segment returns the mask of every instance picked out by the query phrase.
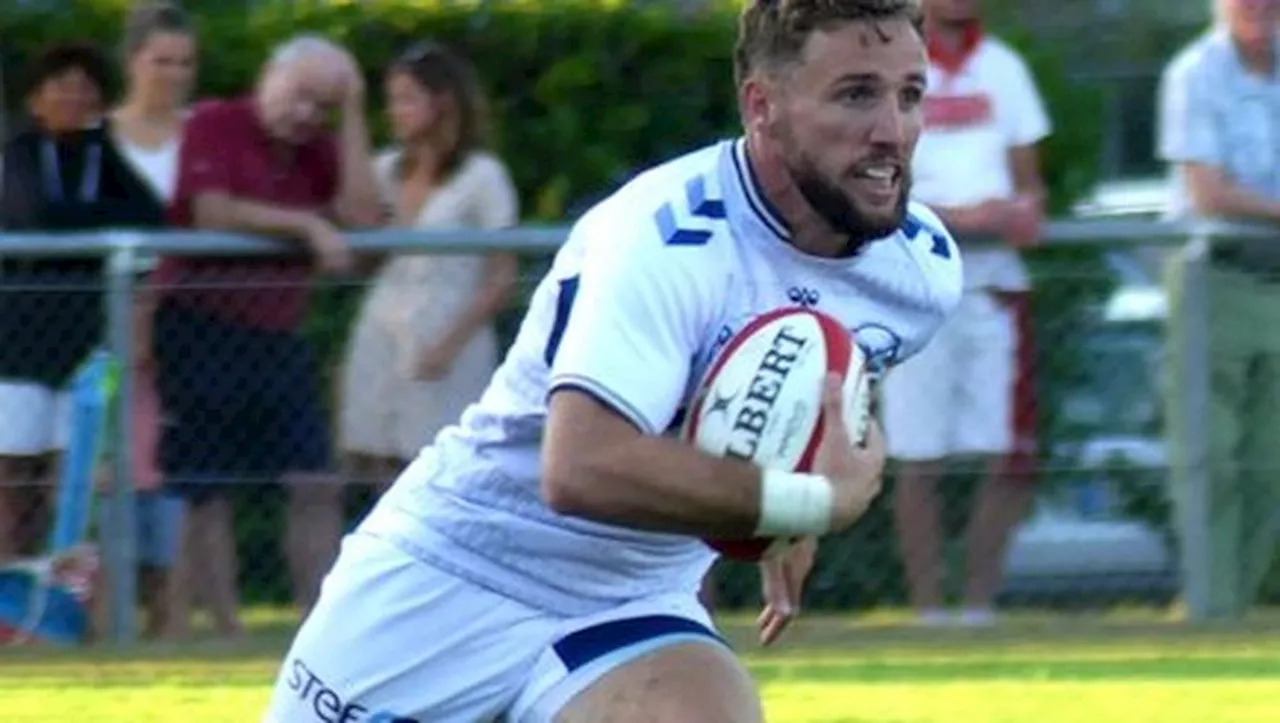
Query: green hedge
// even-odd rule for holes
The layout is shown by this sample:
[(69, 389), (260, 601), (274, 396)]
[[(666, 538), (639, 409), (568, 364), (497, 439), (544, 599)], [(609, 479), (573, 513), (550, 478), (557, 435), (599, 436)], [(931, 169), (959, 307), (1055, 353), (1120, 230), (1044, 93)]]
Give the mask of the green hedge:
[[(249, 10), (203, 0), (193, 6), (200, 26), (200, 95), (231, 95), (248, 89), (270, 46), (293, 33), (316, 30), (348, 45), (369, 74), (371, 110), (380, 107), (380, 70), (408, 43), (428, 36), (444, 40), (475, 60), (493, 101), (497, 148), (512, 169), (526, 219), (558, 223), (575, 204), (604, 192), (622, 174), (736, 132), (737, 115), (731, 68), (736, 9), (725, 5), (694, 12), (598, 0), (560, 0), (548, 3), (493, 2), (480, 4), (387, 0), (356, 3), (273, 3)], [(1060, 212), (1095, 181), (1101, 118), (1099, 99), (1093, 91), (1068, 83), (1055, 49), (1013, 32), (1004, 36), (1024, 51), (1048, 103), (1056, 131), (1044, 148), (1044, 166), (1054, 209)], [(881, 604), (901, 599), (901, 580), (890, 520), (882, 502), (857, 528), (823, 549), (827, 562), (810, 588), (814, 604), (832, 606)], [(20, 101), (20, 69), (45, 43), (85, 37), (113, 48), (120, 33), (123, 2), (71, 0), (55, 10), (0, 9), (0, 56), (10, 108)], [(1069, 318), (1085, 302), (1105, 291), (1108, 281), (1095, 252), (1046, 250), (1029, 255), (1038, 272), (1037, 309), (1046, 320)], [(278, 493), (246, 490), (239, 534), (245, 552), (246, 600), (283, 598), (277, 548), (281, 530)], [(310, 330), (328, 359), (340, 353), (358, 290), (329, 289), (317, 301)], [(728, 601), (746, 604), (754, 599), (753, 571), (745, 570), (721, 578)], [(1043, 386), (1053, 388), (1058, 378), (1071, 373), (1071, 361), (1046, 367)], [(374, 114), (374, 128), (380, 137), (385, 124)], [(1092, 282), (1064, 281), (1064, 277), (1090, 276)], [(354, 515), (368, 500), (352, 501)]]

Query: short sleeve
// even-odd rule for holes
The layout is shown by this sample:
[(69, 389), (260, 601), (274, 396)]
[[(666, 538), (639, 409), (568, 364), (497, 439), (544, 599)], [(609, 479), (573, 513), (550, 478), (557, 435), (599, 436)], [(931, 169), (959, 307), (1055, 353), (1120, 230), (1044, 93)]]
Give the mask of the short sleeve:
[(1051, 125), (1043, 101), (1028, 67), (1022, 59), (1010, 50), (1010, 61), (1006, 85), (1003, 91), (1007, 99), (1008, 106), (1002, 121), (1009, 147), (1027, 146), (1039, 142), (1051, 133)]
[(489, 156), (482, 156), (477, 159), (477, 165), (473, 188), (473, 197), (478, 205), (476, 210), (480, 228), (485, 229), (496, 229), (514, 226), (518, 221), (518, 196), (510, 175), (505, 166), (496, 158)]
[(693, 256), (705, 252), (705, 248), (666, 247), (655, 236), (619, 237), (628, 224), (600, 224), (598, 218), (577, 229), (586, 248), (579, 274), (561, 281), (561, 311), (570, 310), (551, 359), (550, 393), (569, 388), (587, 392), (647, 434), (660, 435), (672, 423), (683, 401), (697, 350), (708, 322), (708, 305)]
[(1159, 98), (1157, 155), (1164, 161), (1172, 163), (1202, 163), (1217, 166), (1222, 165), (1221, 141), (1214, 120), (1214, 94), (1202, 65), (1194, 60), (1199, 56), (1184, 55), (1176, 59), (1163, 74), (1159, 90)]
[(227, 137), (226, 120), (217, 105), (207, 105), (196, 109), (185, 124), (179, 153), (178, 176), (175, 195), (180, 198), (189, 199), (201, 193), (218, 192), (230, 192), (232, 188), (232, 168), (223, 139)]

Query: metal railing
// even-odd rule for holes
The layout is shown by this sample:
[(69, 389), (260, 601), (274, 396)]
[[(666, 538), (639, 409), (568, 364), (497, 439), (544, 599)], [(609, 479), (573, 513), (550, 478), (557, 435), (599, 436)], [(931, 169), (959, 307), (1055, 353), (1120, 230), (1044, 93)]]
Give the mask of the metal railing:
[[(108, 346), (126, 369), (133, 353), (131, 304), (139, 260), (162, 255), (210, 256), (282, 253), (280, 245), (264, 239), (210, 232), (108, 230), (67, 234), (0, 233), (0, 257), (104, 256)], [(1138, 220), (1058, 220), (1047, 224), (1043, 237), (1044, 244), (1117, 247), (1160, 246), (1185, 248), (1188, 263), (1187, 312), (1181, 320), (1191, 341), (1182, 348), (1185, 377), (1178, 386), (1191, 408), (1208, 409), (1208, 314), (1206, 289), (1207, 247), (1216, 239), (1267, 238), (1275, 233), (1265, 228), (1213, 222), (1179, 223)], [(119, 404), (109, 443), (115, 449), (113, 483), (110, 495), (111, 514), (105, 520), (113, 529), (103, 531), (102, 539), (112, 540), (103, 552), (111, 583), (111, 634), (116, 641), (124, 643), (135, 639), (136, 541), (123, 531), (134, 529), (131, 475), (129, 404)], [(529, 254), (553, 253), (567, 236), (567, 227), (526, 227), (496, 231), (462, 230), (384, 230), (353, 232), (347, 236), (356, 251), (397, 254), (472, 253), (497, 250)], [(1207, 422), (1203, 414), (1169, 444), (1180, 447), (1190, 468), (1188, 498), (1176, 527), (1181, 531), (1181, 579), (1183, 598), (1192, 621), (1207, 617), (1209, 576), (1207, 498)], [(119, 394), (125, 399), (132, 397), (130, 374), (121, 374)]]

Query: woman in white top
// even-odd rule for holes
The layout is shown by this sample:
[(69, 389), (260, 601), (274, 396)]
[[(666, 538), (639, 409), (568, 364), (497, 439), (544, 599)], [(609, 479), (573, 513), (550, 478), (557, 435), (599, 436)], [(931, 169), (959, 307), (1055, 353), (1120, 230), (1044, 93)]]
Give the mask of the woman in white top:
[[(492, 321), (508, 302), (517, 280), (517, 261), (511, 253), (475, 255), (403, 255), (392, 258), (380, 269), (364, 302), (350, 343), (341, 379), (340, 446), (353, 475), (380, 485), (390, 480), (443, 426), (456, 422), (464, 408), (479, 397), (497, 363), (497, 343)], [(516, 191), (502, 162), (484, 150), (484, 107), (475, 74), (469, 63), (441, 46), (425, 42), (408, 50), (386, 72), (386, 93), (390, 123), (400, 147), (376, 158), (376, 172), (396, 225), (420, 228), (476, 227), (490, 229), (514, 225), (518, 216)]]
[(124, 100), (109, 114), (113, 138), (122, 153), (160, 201), (166, 204), (171, 200), (176, 182), (177, 162), (185, 111), (195, 78), (195, 40), (185, 15), (179, 8), (163, 3), (142, 5), (133, 11), (126, 25), (123, 52), (128, 83)]
[[(177, 6), (158, 2), (136, 6), (126, 20), (121, 51), (127, 84), (123, 101), (108, 114), (108, 127), (113, 143), (159, 206), (167, 207), (173, 198), (185, 109), (195, 80), (196, 60), (195, 38), (186, 14)], [(189, 585), (176, 579), (183, 567), (177, 564), (182, 547), (184, 501), (164, 488), (159, 456), (160, 414), (156, 413), (139, 418), (153, 427), (132, 432), (134, 465), (153, 471), (148, 480), (134, 479), (139, 566), (139, 591), (148, 610), (147, 633), (171, 638), (185, 636), (188, 615)], [(151, 325), (155, 301), (140, 282), (134, 301), (135, 346), (132, 360), (134, 404), (159, 408), (152, 356)], [(210, 579), (208, 598), (222, 632), (235, 632), (227, 621), (234, 620), (234, 596), (230, 619), (215, 590), (219, 583)], [(199, 533), (194, 515), (186, 533)], [(200, 559), (201, 568), (220, 569)], [(105, 513), (109, 508), (105, 504), (98, 507)]]

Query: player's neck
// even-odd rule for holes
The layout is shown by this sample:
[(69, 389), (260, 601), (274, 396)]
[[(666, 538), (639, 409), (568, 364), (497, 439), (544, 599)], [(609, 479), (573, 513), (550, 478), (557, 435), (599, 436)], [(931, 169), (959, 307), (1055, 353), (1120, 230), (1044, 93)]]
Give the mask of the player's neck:
[(783, 219), (790, 231), (789, 242), (797, 249), (810, 255), (833, 258), (848, 255), (848, 235), (834, 231), (819, 214), (814, 211), (795, 185), (785, 167), (780, 156), (768, 149), (768, 144), (759, 140), (755, 133), (749, 133), (747, 139), (747, 161), (764, 197)]

